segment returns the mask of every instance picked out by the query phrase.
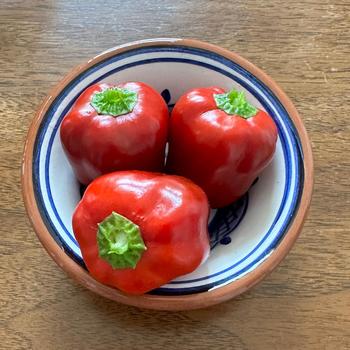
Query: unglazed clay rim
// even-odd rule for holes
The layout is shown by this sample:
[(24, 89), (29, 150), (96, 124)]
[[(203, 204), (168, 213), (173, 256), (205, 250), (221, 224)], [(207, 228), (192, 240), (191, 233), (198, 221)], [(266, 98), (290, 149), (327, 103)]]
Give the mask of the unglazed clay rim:
[[(265, 73), (248, 61), (237, 54), (217, 46), (196, 40), (165, 38), (167, 39), (153, 39), (134, 42), (119, 46), (106, 51), (72, 70), (60, 83), (55, 86), (39, 108), (29, 129), (25, 145), (22, 166), (22, 192), (27, 213), (39, 239), (47, 251), (57, 264), (72, 277), (87, 288), (98, 294), (113, 300), (126, 304), (144, 308), (167, 310), (184, 310), (201, 308), (216, 304), (234, 297), (249, 289), (259, 282), (277, 266), (287, 254), (296, 240), (302, 228), (311, 201), (313, 186), (313, 160), (310, 142), (302, 121), (291, 101), (276, 83)], [(143, 47), (156, 46), (169, 46), (178, 45), (202, 49), (216, 53), (228, 59), (237, 63), (262, 81), (277, 97), (287, 111), (297, 130), (301, 145), (304, 159), (304, 182), (299, 206), (292, 222), (282, 240), (268, 258), (259, 264), (255, 269), (244, 276), (225, 285), (209, 291), (200, 293), (176, 296), (151, 295), (131, 296), (97, 282), (89, 273), (64, 252), (51, 235), (41, 217), (36, 201), (33, 186), (32, 170), (34, 145), (39, 126), (49, 107), (66, 85), (82, 72), (101, 61), (126, 51)]]

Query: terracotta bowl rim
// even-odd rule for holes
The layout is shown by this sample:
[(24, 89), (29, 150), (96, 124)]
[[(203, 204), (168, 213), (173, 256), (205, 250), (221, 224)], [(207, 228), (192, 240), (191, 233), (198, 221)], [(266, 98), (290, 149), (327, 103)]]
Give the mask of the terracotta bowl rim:
[[(164, 310), (184, 310), (201, 308), (216, 304), (234, 297), (253, 287), (274, 269), (283, 259), (292, 247), (298, 237), (310, 206), (313, 188), (313, 161), (311, 145), (306, 131), (298, 112), (288, 97), (276, 83), (264, 72), (238, 54), (217, 46), (197, 40), (169, 38), (158, 38), (132, 42), (112, 48), (98, 55), (75, 68), (56, 85), (45, 99), (37, 111), (29, 129), (25, 143), (22, 167), (22, 193), (28, 216), (37, 235), (42, 244), (54, 261), (69, 275), (81, 284), (96, 293), (113, 300), (126, 304), (144, 308)], [(293, 221), (278, 245), (267, 259), (258, 265), (255, 269), (244, 276), (225, 285), (209, 291), (200, 293), (176, 296), (153, 295), (131, 296), (123, 293), (111, 287), (106, 286), (98, 282), (90, 276), (88, 272), (65, 253), (52, 237), (41, 217), (36, 201), (33, 187), (32, 168), (34, 144), (40, 123), (49, 107), (56, 97), (69, 82), (82, 72), (99, 62), (117, 54), (142, 47), (159, 46), (183, 46), (201, 49), (218, 54), (237, 63), (262, 81), (277, 97), (287, 111), (297, 130), (301, 145), (304, 159), (304, 181), (300, 203)]]

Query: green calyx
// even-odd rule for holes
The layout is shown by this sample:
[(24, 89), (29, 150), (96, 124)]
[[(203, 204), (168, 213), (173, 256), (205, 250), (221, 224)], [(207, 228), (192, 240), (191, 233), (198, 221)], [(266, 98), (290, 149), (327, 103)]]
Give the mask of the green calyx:
[(123, 216), (113, 211), (112, 214), (105, 218), (102, 222), (98, 224), (97, 240), (99, 252), (99, 256), (110, 264), (115, 269), (135, 268), (143, 253), (147, 249), (142, 238), (139, 226)]
[(231, 115), (237, 115), (246, 119), (252, 117), (256, 114), (258, 110), (246, 100), (245, 96), (243, 92), (239, 92), (233, 89), (230, 92), (222, 94), (214, 94), (214, 98), (217, 106), (220, 109)]
[(125, 114), (130, 113), (136, 105), (138, 97), (136, 92), (127, 89), (121, 88), (109, 88), (103, 91), (95, 93), (92, 98), (91, 104), (96, 111), (100, 114), (107, 115), (111, 115), (116, 117)]

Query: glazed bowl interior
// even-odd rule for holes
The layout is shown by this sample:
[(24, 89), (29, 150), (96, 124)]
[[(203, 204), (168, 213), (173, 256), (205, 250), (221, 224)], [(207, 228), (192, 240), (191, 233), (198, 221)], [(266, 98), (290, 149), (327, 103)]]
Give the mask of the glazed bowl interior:
[[(60, 123), (81, 92), (92, 84), (99, 82), (119, 83), (125, 81), (143, 81), (158, 90), (171, 108), (183, 93), (192, 88), (216, 85), (228, 90), (234, 88), (244, 92), (250, 102), (269, 113), (277, 124), (279, 134), (275, 156), (270, 164), (259, 177), (247, 194), (237, 202), (225, 208), (211, 211), (209, 226), (212, 250), (209, 259), (190, 275), (182, 276), (141, 298), (155, 298), (161, 303), (164, 295), (167, 301), (176, 300), (177, 308), (188, 308), (188, 297), (196, 295), (197, 299), (215, 290), (225, 287), (227, 297), (238, 293), (238, 288), (234, 294), (236, 281), (242, 280), (263, 265), (277, 249), (290, 231), (295, 231), (287, 249), (281, 252), (270, 269), (282, 259), (294, 241), (301, 226), (300, 220), (295, 221), (300, 209), (305, 187), (304, 147), (299, 133), (304, 131), (295, 125), (301, 121), (289, 101), (283, 100), (284, 94), (276, 87), (269, 85), (269, 78), (237, 55), (200, 43), (173, 40), (133, 44), (111, 50), (99, 56), (69, 75), (55, 90), (53, 95), (39, 112), (33, 136), (31, 151), (26, 150), (25, 158), (30, 158), (30, 179), (33, 202), (29, 205), (26, 181), (24, 181), (24, 195), (29, 213), (36, 207), (41, 224), (46, 230), (38, 236), (44, 244), (43, 234), (53, 238), (58, 249), (55, 253), (46, 246), (50, 253), (57, 255), (55, 260), (70, 259), (72, 263), (79, 266), (81, 273), (86, 273), (80, 250), (72, 229), (71, 220), (74, 209), (81, 197), (81, 187), (76, 179), (63, 151), (59, 135)], [(109, 296), (120, 301), (120, 292), (109, 288)], [(261, 279), (263, 274), (256, 274), (250, 285)], [(186, 300), (187, 306), (179, 306), (182, 297)], [(306, 197), (306, 205), (302, 205), (304, 212), (310, 200)], [(59, 250), (65, 257), (56, 258)], [(135, 304), (126, 297), (123, 302)], [(196, 308), (200, 303), (191, 305)]]

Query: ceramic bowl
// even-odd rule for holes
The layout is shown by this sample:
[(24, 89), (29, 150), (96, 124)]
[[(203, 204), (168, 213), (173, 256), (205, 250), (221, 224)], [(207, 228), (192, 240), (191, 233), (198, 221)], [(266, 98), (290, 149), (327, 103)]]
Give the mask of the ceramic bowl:
[[(192, 40), (170, 39), (152, 39), (128, 44), (110, 49), (76, 68), (59, 83), (45, 100), (37, 113), (29, 130), (24, 155), (22, 180), (25, 205), (37, 235), (48, 252), (61, 268), (87, 288), (101, 295), (122, 303), (148, 308), (174, 310), (200, 308), (224, 301), (246, 291), (262, 279), (277, 266), (290, 250), (300, 231), (311, 199), (313, 180), (312, 154), (307, 134), (295, 108), (287, 97), (271, 78), (251, 63), (234, 53), (206, 43)], [(212, 249), (209, 259), (191, 274), (180, 277), (144, 296), (129, 296), (113, 288), (101, 284), (91, 277), (85, 267), (78, 244), (72, 230), (71, 220), (74, 209), (81, 197), (80, 187), (63, 152), (58, 132), (62, 119), (82, 91), (90, 85), (100, 82), (144, 81), (160, 91), (170, 108), (180, 96), (190, 88), (217, 85), (227, 89), (235, 88), (245, 93), (249, 101), (268, 112), (277, 123), (279, 135), (276, 152), (272, 162), (259, 177), (247, 194), (237, 202), (225, 208), (211, 212), (209, 227)]]

